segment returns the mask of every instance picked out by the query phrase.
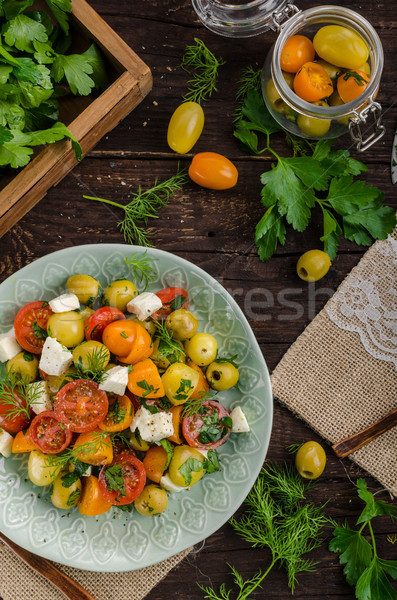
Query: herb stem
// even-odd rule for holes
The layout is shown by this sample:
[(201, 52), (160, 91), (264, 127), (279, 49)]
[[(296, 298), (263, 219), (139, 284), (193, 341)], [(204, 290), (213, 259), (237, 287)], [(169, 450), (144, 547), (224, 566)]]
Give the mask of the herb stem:
[(84, 195), (83, 198), (86, 199), (97, 201), (114, 206), (121, 209), (126, 210), (126, 206), (112, 201), (110, 200), (97, 197), (93, 197)]
[(376, 545), (375, 538), (372, 526), (371, 521), (367, 521), (363, 524), (366, 525), (367, 523), (370, 532), (372, 544), (373, 546), (373, 559), (375, 560), (377, 557)]

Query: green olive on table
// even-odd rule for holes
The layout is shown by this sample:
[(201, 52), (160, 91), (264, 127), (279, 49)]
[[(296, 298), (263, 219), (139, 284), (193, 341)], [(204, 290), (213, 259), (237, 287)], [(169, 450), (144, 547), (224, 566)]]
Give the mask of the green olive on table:
[(324, 450), (320, 444), (314, 441), (310, 441), (303, 444), (299, 449), (296, 455), (295, 462), (296, 467), (299, 473), (303, 478), (310, 479), (316, 479), (323, 473), (326, 462), (326, 455)]
[(91, 306), (102, 290), (100, 283), (90, 275), (78, 274), (79, 275), (74, 275), (68, 278), (66, 286), (69, 293), (74, 293), (82, 304), (89, 306)]
[(189, 340), (185, 341), (185, 350), (190, 359), (197, 365), (201, 367), (208, 365), (216, 359), (218, 347), (216, 339), (212, 335), (205, 333), (197, 333)]
[(199, 324), (199, 322), (196, 316), (188, 310), (182, 308), (174, 311), (168, 315), (165, 324), (168, 329), (172, 332), (173, 337), (175, 340), (184, 341), (191, 338), (192, 336), (196, 334)]
[(140, 495), (134, 502), (134, 506), (137, 512), (145, 516), (153, 516), (161, 513), (165, 511), (168, 505), (168, 495), (165, 489), (160, 488), (158, 485), (150, 484), (145, 487)]
[(206, 370), (206, 377), (208, 382), (212, 388), (218, 391), (225, 391), (235, 386), (239, 379), (239, 371), (231, 362), (224, 360), (226, 361), (216, 361), (211, 363)]
[(317, 281), (326, 275), (331, 265), (331, 261), (328, 254), (320, 250), (313, 249), (306, 252), (300, 257), (297, 263), (297, 273), (302, 280), (309, 282), (313, 282)]
[(55, 313), (48, 318), (47, 327), (47, 332), (49, 336), (54, 337), (58, 340), (58, 342), (69, 348), (81, 343), (84, 339), (84, 321), (80, 313), (71, 311), (60, 313)]
[(14, 357), (7, 362), (6, 368), (7, 372), (18, 374), (24, 379), (31, 383), (37, 379), (39, 362), (38, 358), (32, 354), (26, 351), (22, 351)]
[(107, 286), (104, 290), (102, 304), (108, 306), (115, 307), (124, 312), (126, 311), (126, 307), (129, 302), (138, 295), (138, 291), (134, 283), (128, 280), (124, 279), (114, 281)]

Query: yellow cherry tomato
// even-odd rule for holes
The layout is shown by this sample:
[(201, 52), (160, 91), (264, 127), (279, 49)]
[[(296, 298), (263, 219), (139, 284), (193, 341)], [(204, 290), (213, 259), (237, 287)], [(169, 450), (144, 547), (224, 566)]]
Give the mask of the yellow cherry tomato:
[(199, 138), (202, 132), (204, 124), (204, 112), (200, 105), (194, 102), (186, 102), (177, 107), (170, 119), (167, 135), (167, 141), (170, 148), (180, 154), (185, 154), (191, 150)]
[(326, 462), (326, 455), (324, 450), (320, 444), (310, 440), (302, 445), (297, 452), (295, 461), (296, 467), (301, 476), (307, 479), (316, 479), (323, 473)]
[(369, 54), (369, 50), (367, 46), (357, 33), (348, 28), (337, 25), (328, 25), (321, 28), (314, 37), (313, 42), (314, 47), (318, 55), (324, 60), (334, 65), (350, 69), (358, 69), (367, 61)]
[(306, 252), (300, 257), (297, 263), (297, 272), (300, 278), (308, 282), (313, 282), (317, 281), (326, 275), (331, 265), (331, 261), (329, 255), (321, 250), (314, 249)]

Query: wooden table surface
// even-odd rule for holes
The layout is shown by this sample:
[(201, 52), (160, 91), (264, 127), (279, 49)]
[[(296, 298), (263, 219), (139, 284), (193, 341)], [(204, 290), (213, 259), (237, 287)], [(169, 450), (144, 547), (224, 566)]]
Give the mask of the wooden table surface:
[[(218, 92), (205, 105), (206, 128), (193, 151), (218, 151), (234, 161), (239, 171), (239, 184), (234, 190), (222, 192), (205, 191), (190, 182), (161, 212), (155, 224), (154, 246), (192, 261), (220, 280), (244, 310), (247, 294), (255, 288), (267, 288), (275, 303), (264, 312), (253, 308), (248, 316), (270, 370), (274, 369), (282, 356), (328, 299), (328, 292), (309, 298), (308, 287), (295, 275), (296, 258), (305, 250), (319, 246), (320, 222), (315, 220), (307, 231), (300, 234), (288, 233), (286, 245), (267, 263), (260, 262), (253, 242), (255, 225), (264, 213), (260, 201), (260, 174), (269, 167), (270, 157), (254, 158), (242, 152), (233, 134), (234, 97), (241, 69), (249, 65), (260, 67), (275, 38), (272, 32), (248, 39), (233, 40), (217, 36), (201, 26), (188, 0), (92, 0), (92, 5), (152, 69), (154, 84), (152, 93), (115, 129), (55, 188), (0, 240), (0, 281), (32, 261), (51, 252), (79, 244), (119, 242), (124, 241), (116, 226), (120, 215), (106, 206), (84, 200), (82, 194), (95, 195), (126, 203), (129, 191), (152, 186), (156, 177), (164, 180), (176, 172), (178, 160), (184, 166), (188, 165), (193, 154), (180, 157), (170, 151), (165, 140), (168, 120), (186, 90), (187, 75), (179, 66), (185, 46), (192, 43), (195, 36), (200, 37), (216, 55), (227, 61), (220, 74)], [(200, 546), (149, 594), (148, 599), (181, 598), (199, 599), (204, 597), (195, 582), (218, 587), (223, 581), (230, 582), (226, 561), (231, 562), (246, 578), (269, 563), (267, 551), (251, 550), (226, 524)], [(374, 25), (382, 39), (385, 55), (385, 67), (378, 99), (382, 104), (387, 133), (381, 142), (362, 155), (352, 150), (353, 156), (366, 162), (369, 168), (366, 180), (384, 190), (387, 203), (397, 208), (396, 194), (390, 180), (390, 156), (397, 115), (395, 100), (396, 84), (397, 24), (394, 2), (350, 0), (345, 6), (358, 11)], [(328, 512), (335, 518), (353, 523), (362, 508), (352, 485), (358, 476), (365, 476), (372, 491), (381, 487), (349, 460), (339, 461), (327, 446), (327, 468), (311, 498), (319, 504), (329, 499)], [(301, 576), (294, 598), (307, 600), (325, 598), (336, 600), (354, 598), (354, 592), (346, 583), (336, 555), (328, 551), (325, 543), (315, 554), (319, 564), (316, 573)], [(305, 424), (280, 405), (276, 403), (272, 436), (268, 456), (269, 461), (291, 460), (285, 446), (304, 440), (320, 440)], [(362, 256), (365, 249), (343, 241), (329, 273), (319, 286), (334, 291)], [(291, 597), (284, 571), (275, 569), (268, 577), (263, 589), (254, 597), (284, 600)], [(387, 541), (388, 534), (397, 532), (397, 525), (384, 518), (375, 523), (380, 554), (385, 558), (396, 558), (397, 548)], [(280, 304), (278, 294), (286, 288), (302, 308), (298, 316)], [(276, 146), (283, 155), (289, 151), (280, 135)], [(299, 7), (308, 8), (313, 4), (310, 0), (299, 0)], [(349, 137), (344, 137), (340, 142), (341, 147), (350, 147)], [(382, 491), (378, 497), (390, 501), (390, 496)]]

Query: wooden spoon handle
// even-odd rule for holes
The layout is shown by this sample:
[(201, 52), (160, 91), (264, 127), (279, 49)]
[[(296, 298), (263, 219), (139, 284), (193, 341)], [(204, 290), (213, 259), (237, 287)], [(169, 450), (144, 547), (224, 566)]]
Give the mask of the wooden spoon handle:
[(397, 425), (397, 408), (394, 409), (377, 422), (365, 429), (333, 445), (332, 448), (337, 456), (340, 458), (344, 458), (353, 452), (359, 449), (380, 435)]
[(41, 575), (56, 587), (69, 600), (95, 600), (95, 598), (90, 594), (79, 584), (61, 571), (50, 561), (34, 554), (20, 547), (0, 532), (0, 539), (18, 556), (32, 569)]

